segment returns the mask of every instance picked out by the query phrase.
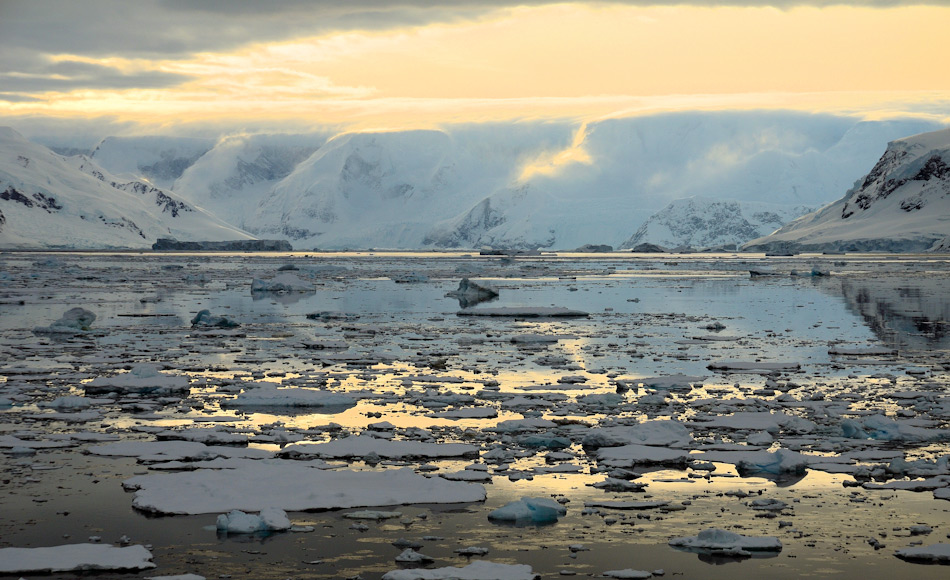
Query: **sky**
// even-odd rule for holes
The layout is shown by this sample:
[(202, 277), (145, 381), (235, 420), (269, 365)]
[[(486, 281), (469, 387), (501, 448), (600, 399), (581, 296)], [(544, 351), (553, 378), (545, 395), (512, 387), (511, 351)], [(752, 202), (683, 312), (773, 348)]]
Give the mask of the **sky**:
[(508, 2), (504, 0), (316, 0), (253, 1), (249, 0), (0, 0), (0, 123), (31, 132), (185, 133), (210, 135), (236, 131), (299, 130), (310, 128), (389, 129), (443, 126), (447, 124), (536, 120), (592, 121), (600, 118), (694, 109), (780, 109), (851, 114), (869, 118), (920, 116), (950, 123), (950, 76), (942, 70), (950, 47), (950, 0), (910, 3), (891, 1), (835, 2), (816, 0), (649, 2)]

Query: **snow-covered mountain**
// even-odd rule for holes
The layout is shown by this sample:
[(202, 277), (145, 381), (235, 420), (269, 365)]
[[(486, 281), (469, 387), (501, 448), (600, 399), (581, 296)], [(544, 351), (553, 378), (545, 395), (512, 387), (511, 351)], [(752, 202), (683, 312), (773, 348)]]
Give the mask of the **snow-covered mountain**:
[(725, 243), (764, 233), (795, 211), (746, 207), (746, 202), (764, 202), (786, 207), (819, 207), (833, 200), (871, 166), (891, 139), (941, 127), (923, 120), (862, 121), (846, 116), (761, 112), (691, 112), (605, 119), (580, 126), (566, 121), (454, 125), (441, 130), (344, 133), (325, 141), (324, 135), (254, 135), (223, 138), (201, 156), (208, 142), (159, 138), (104, 139), (92, 160), (106, 159), (116, 171), (141, 176), (154, 185), (179, 173), (172, 190), (184, 201), (257, 236), (291, 240), (297, 248), (538, 248), (563, 249), (592, 244), (619, 246), (631, 239), (651, 216), (662, 211), (645, 229), (649, 240), (670, 246), (719, 244), (725, 229), (717, 220), (696, 221), (706, 209), (684, 202), (664, 211), (673, 201), (686, 198), (725, 200), (714, 207), (733, 234)]
[(42, 146), (29, 142), (11, 128), (0, 127), (0, 248), (147, 248), (160, 237), (172, 237), (184, 240), (231, 240), (252, 238), (248, 234), (230, 226), (181, 200), (174, 194), (138, 180), (117, 178), (84, 155), (65, 159)]
[(799, 218), (769, 236), (749, 242), (747, 249), (765, 249), (841, 251), (919, 251), (945, 248), (950, 229), (950, 128), (893, 141), (868, 174), (856, 182), (843, 198), (815, 212)]
[(110, 173), (119, 176), (127, 176), (144, 179), (158, 187), (169, 189), (184, 170), (194, 163), (214, 145), (214, 140), (165, 136), (137, 136), (133, 137), (106, 137), (94, 149), (91, 156), (96, 163)]
[(471, 207), (501, 186), (514, 180), (526, 160), (540, 148), (563, 145), (572, 138), (568, 126), (525, 125), (504, 128), (496, 133), (485, 127), (456, 128), (453, 132), (430, 130), (342, 134), (333, 138), (300, 165), (261, 201), (255, 213), (245, 222), (247, 229), (265, 237), (287, 237), (299, 247), (314, 246), (324, 248), (361, 247), (420, 248), (434, 222), (454, 217), (463, 209)]
[(188, 167), (175, 182), (173, 190), (196, 205), (241, 228), (248, 217), (253, 215), (260, 202), (282, 179), (286, 177), (326, 141), (327, 135), (320, 134), (285, 135), (256, 134), (224, 137), (213, 148)]
[(645, 242), (669, 248), (684, 246), (694, 248), (710, 248), (741, 245), (749, 240), (769, 234), (794, 219), (814, 209), (806, 206), (730, 200), (720, 200), (692, 197), (674, 201), (662, 210), (652, 216), (625, 242), (621, 245), (621, 249), (629, 249)]
[[(502, 185), (458, 215), (439, 222), (423, 241), (434, 246), (479, 247), (483, 245), (523, 248), (573, 248), (588, 243), (618, 246), (630, 238), (649, 217), (677, 199), (700, 196), (711, 199), (770, 202), (795, 207), (818, 207), (830, 201), (866, 170), (890, 139), (940, 126), (919, 120), (861, 122), (853, 118), (789, 113), (716, 113), (683, 113), (605, 120), (585, 126), (562, 151), (541, 150), (540, 171)], [(689, 224), (668, 226), (683, 235), (665, 239), (670, 246), (690, 245), (705, 235)], [(797, 210), (782, 211), (786, 220)]]

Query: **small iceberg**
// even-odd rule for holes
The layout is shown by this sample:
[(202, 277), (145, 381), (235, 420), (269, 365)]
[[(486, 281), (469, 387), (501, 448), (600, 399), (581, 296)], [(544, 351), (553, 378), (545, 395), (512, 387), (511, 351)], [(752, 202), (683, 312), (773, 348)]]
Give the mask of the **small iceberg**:
[(565, 507), (553, 500), (546, 498), (536, 498), (524, 497), (520, 500), (510, 503), (489, 513), (488, 520), (521, 524), (533, 523), (537, 524), (556, 523), (561, 516), (566, 515), (567, 511)]
[(77, 334), (90, 331), (92, 323), (96, 320), (96, 315), (90, 311), (80, 307), (75, 307), (65, 312), (62, 317), (47, 327), (38, 327), (34, 328), (34, 333), (49, 334)]
[(499, 292), (493, 288), (486, 285), (482, 285), (472, 281), (468, 278), (463, 278), (460, 282), (457, 290), (447, 293), (446, 297), (453, 297), (457, 299), (461, 308), (468, 308), (477, 304), (495, 299), (499, 296)]
[(209, 310), (205, 309), (198, 312), (194, 318), (190, 321), (193, 328), (224, 328), (226, 329), (238, 327), (239, 323), (234, 322), (222, 316), (212, 316)]
[(284, 510), (277, 508), (266, 508), (261, 510), (259, 515), (250, 514), (235, 509), (226, 514), (218, 515), (216, 522), (216, 527), (219, 532), (229, 533), (246, 534), (265, 532), (284, 531), (290, 529), (291, 524)]

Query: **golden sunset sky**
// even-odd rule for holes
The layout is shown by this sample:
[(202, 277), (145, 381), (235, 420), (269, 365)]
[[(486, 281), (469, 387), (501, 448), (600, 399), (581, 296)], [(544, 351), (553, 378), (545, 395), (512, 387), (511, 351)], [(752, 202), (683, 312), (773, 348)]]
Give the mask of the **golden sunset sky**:
[(0, 125), (39, 119), (84, 122), (94, 119), (155, 131), (192, 124), (267, 127), (406, 128), (450, 123), (539, 119), (589, 120), (609, 116), (692, 109), (785, 109), (853, 114), (874, 118), (915, 115), (950, 122), (950, 78), (944, 67), (950, 48), (950, 4), (941, 1), (908, 6), (898, 2), (691, 2), (510, 3), (502, 1), (442, 2), (317, 1), (247, 2), (0, 0)]

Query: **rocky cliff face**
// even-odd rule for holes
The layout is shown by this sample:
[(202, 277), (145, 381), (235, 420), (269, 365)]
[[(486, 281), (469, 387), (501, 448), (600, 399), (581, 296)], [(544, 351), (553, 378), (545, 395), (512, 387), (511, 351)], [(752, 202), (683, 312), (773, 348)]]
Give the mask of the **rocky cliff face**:
[(947, 251), (946, 242), (950, 228), (950, 129), (921, 134), (891, 142), (883, 155), (866, 176), (858, 180), (842, 199), (814, 213), (802, 217), (768, 236), (749, 243), (747, 249), (769, 250), (774, 249), (838, 251)]

